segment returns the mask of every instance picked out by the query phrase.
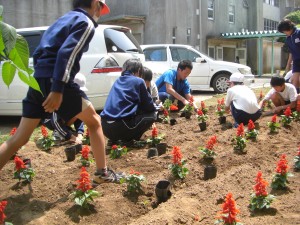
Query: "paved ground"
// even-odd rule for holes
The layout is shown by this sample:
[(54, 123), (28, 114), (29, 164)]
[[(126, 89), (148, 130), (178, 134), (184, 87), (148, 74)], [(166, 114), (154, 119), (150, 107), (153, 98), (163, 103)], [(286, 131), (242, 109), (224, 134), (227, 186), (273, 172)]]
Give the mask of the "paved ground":
[[(214, 91), (213, 93), (213, 89), (210, 90), (204, 91), (194, 91), (193, 94), (194, 98), (195, 96), (195, 101), (197, 105), (199, 105), (201, 101), (208, 99), (217, 94)], [(255, 78), (255, 82), (249, 86), (252, 88), (256, 88), (269, 87), (270, 85), (270, 78), (266, 77), (262, 78)]]

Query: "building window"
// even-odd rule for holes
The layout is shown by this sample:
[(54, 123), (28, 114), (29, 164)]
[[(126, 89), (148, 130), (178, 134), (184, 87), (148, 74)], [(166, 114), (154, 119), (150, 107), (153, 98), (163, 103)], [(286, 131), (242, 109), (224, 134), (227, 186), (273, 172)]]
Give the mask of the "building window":
[(214, 20), (214, 0), (208, 0), (208, 19), (213, 20)]
[(214, 59), (215, 59), (215, 47), (213, 46), (208, 46), (208, 56)]
[(265, 19), (264, 17), (264, 30), (277, 30), (278, 22), (279, 21), (274, 21), (269, 19)]
[(264, 0), (264, 3), (277, 7), (279, 7), (279, 0)]
[(229, 5), (229, 23), (234, 23), (235, 21), (235, 7), (233, 5)]

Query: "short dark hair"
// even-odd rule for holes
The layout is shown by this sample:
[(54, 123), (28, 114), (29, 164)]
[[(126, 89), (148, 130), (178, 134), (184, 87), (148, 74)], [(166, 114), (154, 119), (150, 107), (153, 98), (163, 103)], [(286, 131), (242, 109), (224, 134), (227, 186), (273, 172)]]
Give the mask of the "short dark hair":
[(287, 31), (294, 30), (295, 29), (295, 25), (291, 20), (287, 19), (283, 19), (283, 20), (279, 22), (277, 29), (279, 32), (284, 33), (282, 32)]
[(77, 8), (81, 7), (86, 8), (91, 8), (92, 2), (94, 0), (73, 0), (73, 7), (74, 9)]
[(282, 77), (277, 76), (273, 76), (270, 81), (271, 88), (272, 87), (279, 86), (283, 86), (281, 85), (285, 84), (285, 79)]
[(124, 64), (123, 65), (122, 71), (123, 70), (121, 75), (123, 75), (125, 71), (128, 71), (134, 74), (138, 72), (139, 72), (139, 76), (140, 78), (143, 74), (143, 66), (140, 60), (135, 58), (130, 59), (126, 60)]
[(189, 60), (183, 60), (179, 62), (177, 69), (186, 70), (184, 69), (188, 68), (192, 70), (193, 69), (193, 65), (191, 61)]
[(143, 73), (142, 78), (146, 81), (151, 81), (153, 77), (153, 73), (152, 72), (148, 67), (144, 67), (143, 70), (144, 70)]

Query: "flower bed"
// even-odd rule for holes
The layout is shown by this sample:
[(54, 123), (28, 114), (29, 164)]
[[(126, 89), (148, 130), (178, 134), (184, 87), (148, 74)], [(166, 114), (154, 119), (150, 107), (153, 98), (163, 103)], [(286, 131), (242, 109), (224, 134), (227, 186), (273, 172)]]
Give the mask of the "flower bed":
[[(128, 153), (116, 160), (106, 155), (109, 167), (127, 172), (132, 168), (145, 176), (146, 180), (143, 184), (143, 192), (138, 195), (126, 195), (127, 188), (126, 184), (119, 185), (113, 184), (103, 184), (94, 189), (100, 193), (92, 204), (95, 208), (86, 212), (67, 198), (75, 189), (74, 183), (78, 178), (80, 171), (78, 160), (70, 162), (65, 162), (64, 146), (51, 148), (50, 152), (41, 151), (34, 142), (30, 142), (16, 154), (22, 158), (30, 158), (36, 174), (31, 184), (31, 188), (21, 185), (17, 186), (18, 180), (13, 179), (14, 161), (10, 160), (0, 173), (0, 199), (8, 202), (5, 208), (6, 221), (16, 224), (116, 224), (198, 224), (214, 224), (217, 214), (222, 208), (226, 195), (231, 192), (239, 210), (238, 219), (244, 224), (269, 224), (296, 224), (299, 220), (298, 200), (296, 196), (300, 196), (300, 177), (299, 172), (293, 172), (294, 177), (289, 177), (288, 190), (273, 190), (268, 186), (267, 191), (276, 197), (269, 209), (257, 212), (251, 212), (248, 207), (258, 171), (262, 171), (263, 177), (270, 185), (278, 161), (281, 155), (285, 154), (289, 166), (292, 170), (299, 145), (300, 123), (292, 121), (289, 127), (282, 127), (272, 134), (267, 124), (271, 120), (271, 116), (259, 119), (259, 136), (257, 140), (247, 142), (247, 154), (240, 155), (233, 152), (231, 139), (236, 136), (236, 129), (231, 127), (229, 123), (233, 122), (232, 118), (228, 115), (226, 124), (220, 124), (215, 113), (216, 106), (208, 107), (209, 127), (200, 133), (196, 116), (188, 120), (170, 111), (172, 118), (176, 118), (177, 122), (174, 127), (169, 124), (155, 123), (159, 132), (164, 134), (164, 141), (169, 145), (167, 153), (152, 160), (147, 159), (148, 145), (138, 149), (128, 149)], [(213, 163), (218, 167), (217, 177), (209, 180), (204, 180), (204, 169), (199, 152), (199, 146), (205, 145), (209, 137), (217, 135), (218, 144), (216, 148), (218, 154)], [(186, 166), (189, 172), (184, 179), (176, 179), (172, 176), (168, 166), (172, 161), (171, 152), (174, 146), (179, 146), (183, 156), (187, 161)], [(167, 202), (158, 205), (154, 188), (158, 181), (164, 179), (170, 180), (172, 196)], [(95, 168), (95, 163), (86, 168), (92, 179)], [(151, 136), (153, 130), (148, 130), (142, 138), (145, 140)]]

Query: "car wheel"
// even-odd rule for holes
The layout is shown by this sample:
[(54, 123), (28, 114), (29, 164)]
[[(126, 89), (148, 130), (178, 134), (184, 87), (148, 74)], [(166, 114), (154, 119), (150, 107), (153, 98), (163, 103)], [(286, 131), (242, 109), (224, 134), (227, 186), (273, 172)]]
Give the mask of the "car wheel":
[(229, 82), (228, 84), (229, 78), (230, 76), (227, 74), (220, 74), (216, 76), (213, 81), (212, 86), (215, 92), (220, 93), (225, 93), (229, 87)]

